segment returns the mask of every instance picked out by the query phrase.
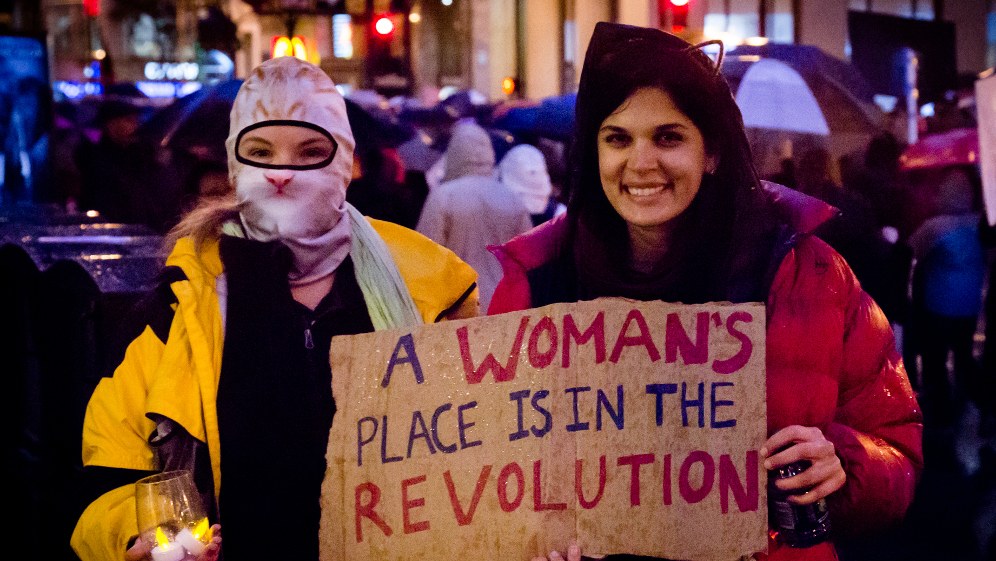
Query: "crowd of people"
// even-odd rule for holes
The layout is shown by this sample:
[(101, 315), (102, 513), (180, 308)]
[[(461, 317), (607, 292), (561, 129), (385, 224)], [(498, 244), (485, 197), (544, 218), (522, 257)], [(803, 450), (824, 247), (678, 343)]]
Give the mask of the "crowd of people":
[[(575, 134), (564, 162), (552, 162), (538, 146), (526, 143), (497, 150), (494, 137), (472, 118), (453, 122), (436, 165), (442, 177), (411, 179), (392, 152), (359, 144), (344, 101), (324, 71), (291, 57), (266, 61), (243, 83), (232, 109), (227, 149), (227, 184), (167, 208), (128, 189), (153, 157), (133, 142), (138, 113), (110, 104), (100, 113), (101, 140), (83, 146), (80, 205), (97, 207), (112, 220), (143, 222), (167, 233), (168, 256), (159, 289), (143, 304), (149, 327), (134, 340), (113, 377), (102, 380), (89, 402), (83, 436), (83, 454), (93, 497), (71, 539), (82, 561), (143, 559), (154, 545), (138, 539), (132, 482), (152, 472), (179, 468), (192, 470), (216, 525), (216, 538), (201, 557), (318, 559), (318, 499), (334, 409), (327, 358), (331, 337), (605, 297), (690, 303), (766, 302), (768, 437), (760, 454), (767, 470), (804, 460), (812, 467), (776, 485), (804, 505), (827, 499), (836, 536), (849, 537), (897, 525), (910, 505), (923, 467), (921, 403), (928, 423), (949, 423), (959, 403), (970, 399), (992, 416), (996, 384), (977, 361), (973, 345), (980, 315), (992, 321), (993, 298), (984, 299), (991, 231), (983, 220), (978, 170), (962, 166), (929, 175), (936, 194), (926, 219), (912, 224), (898, 202), (910, 185), (898, 164), (902, 145), (887, 133), (873, 139), (861, 160), (834, 161), (826, 149), (807, 150), (766, 181), (758, 176), (739, 110), (716, 61), (702, 47), (658, 30), (599, 22), (587, 50), (577, 98)], [(772, 533), (766, 559), (836, 559), (831, 540), (803, 550), (786, 546)], [(254, 533), (254, 521), (276, 510), (290, 516), (279, 539)], [(564, 544), (567, 559), (579, 560), (582, 549)], [(567, 171), (561, 183), (549, 171), (560, 165)], [(982, 360), (996, 362), (991, 342)]]
[(818, 228), (817, 234), (847, 260), (863, 287), (879, 305), (893, 326), (901, 329), (904, 365), (932, 424), (950, 427), (969, 402), (981, 412), (986, 435), (996, 429), (993, 405), (992, 370), (982, 369), (982, 361), (992, 361), (996, 351), (992, 342), (980, 350), (975, 335), (995, 322), (987, 300), (991, 241), (987, 241), (991, 231), (983, 207), (981, 181), (977, 165), (969, 161), (921, 167), (903, 167), (900, 162), (903, 146), (888, 132), (871, 139), (860, 163), (849, 154), (834, 161), (826, 148), (809, 148), (793, 159), (785, 159), (780, 171), (769, 178), (821, 200), (839, 210), (837, 217)]

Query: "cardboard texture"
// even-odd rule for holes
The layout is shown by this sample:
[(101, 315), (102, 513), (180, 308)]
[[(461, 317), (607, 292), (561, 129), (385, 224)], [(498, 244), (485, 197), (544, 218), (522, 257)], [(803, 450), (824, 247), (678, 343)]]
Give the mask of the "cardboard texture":
[(981, 178), (983, 187), (983, 198), (988, 224), (996, 227), (996, 76), (991, 75), (975, 82), (975, 90), (978, 127), (979, 155), (978, 153)]
[(678, 305), (617, 299), (601, 299), (493, 316), (333, 339), (330, 355), (337, 411), (330, 436), (328, 467), (322, 490), (321, 560), (490, 559), (527, 560), (578, 540), (586, 555), (624, 552), (676, 559), (729, 560), (767, 548), (766, 474), (757, 454), (766, 437), (764, 306), (760, 304)]

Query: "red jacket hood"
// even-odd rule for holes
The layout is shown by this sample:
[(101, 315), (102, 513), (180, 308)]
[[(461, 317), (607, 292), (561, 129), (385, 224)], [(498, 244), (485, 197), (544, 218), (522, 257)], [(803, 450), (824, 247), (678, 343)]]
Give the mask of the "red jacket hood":
[[(561, 214), (500, 246), (487, 247), (502, 263), (510, 259), (516, 261), (524, 270), (530, 270), (543, 264), (551, 258), (556, 248), (561, 246), (567, 234), (567, 214)], [(779, 184), (762, 180), (761, 187), (779, 218), (799, 233), (809, 234), (839, 213), (838, 209), (816, 198)]]

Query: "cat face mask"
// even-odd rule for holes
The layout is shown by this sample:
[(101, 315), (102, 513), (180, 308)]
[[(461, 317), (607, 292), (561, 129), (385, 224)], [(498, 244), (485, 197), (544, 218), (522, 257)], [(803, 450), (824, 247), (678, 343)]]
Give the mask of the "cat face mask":
[(354, 141), (349, 124), (344, 100), (331, 79), (318, 67), (292, 57), (282, 57), (267, 61), (256, 68), (239, 90), (231, 112), (230, 133), (226, 142), (230, 179), (235, 188), (244, 229), (249, 238), (265, 242), (277, 240), (288, 246), (295, 257), (289, 277), (292, 284), (304, 284), (331, 274), (348, 254), (350, 246), (350, 223), (345, 217), (345, 192), (352, 173)]
[(233, 105), (229, 137), (226, 142), (230, 177), (242, 206), (242, 218), (250, 237), (263, 241), (312, 239), (329, 232), (341, 221), (344, 212), (345, 190), (351, 176), (354, 142), (346, 114), (345, 103), (331, 79), (317, 67), (292, 57), (282, 57), (270, 60), (257, 67), (241, 88)]

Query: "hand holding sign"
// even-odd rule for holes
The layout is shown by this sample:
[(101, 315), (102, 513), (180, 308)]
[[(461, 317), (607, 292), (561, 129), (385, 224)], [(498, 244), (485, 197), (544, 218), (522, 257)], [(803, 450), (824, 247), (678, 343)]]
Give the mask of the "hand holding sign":
[[(581, 549), (576, 543), (569, 546), (567, 552), (566, 561), (581, 561)], [(564, 561), (564, 558), (559, 551), (552, 551), (548, 557), (536, 557), (531, 561)]]
[(708, 304), (690, 306), (603, 299), (424, 327), (412, 332), (393, 331), (334, 338), (332, 345), (333, 390), (339, 408), (333, 423), (322, 502), (322, 560), (486, 557), (523, 560), (547, 554), (578, 537), (592, 553), (630, 553), (692, 559), (728, 559), (763, 550), (767, 544), (766, 493), (758, 450), (765, 441), (764, 306)]

